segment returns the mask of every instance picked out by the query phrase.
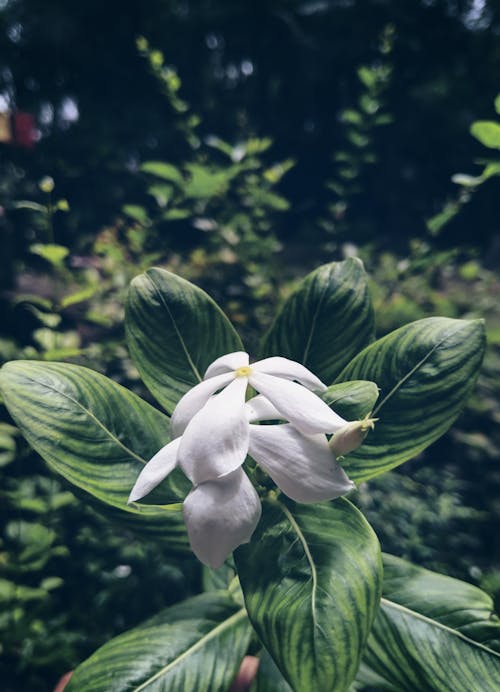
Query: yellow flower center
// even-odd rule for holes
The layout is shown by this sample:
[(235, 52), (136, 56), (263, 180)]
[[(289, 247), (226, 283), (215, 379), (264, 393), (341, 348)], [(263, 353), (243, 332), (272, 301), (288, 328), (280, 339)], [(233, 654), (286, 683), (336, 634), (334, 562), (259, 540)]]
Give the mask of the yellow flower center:
[(252, 370), (250, 366), (243, 366), (241, 367), (236, 369), (235, 372), (236, 377), (247, 377), (251, 374)]

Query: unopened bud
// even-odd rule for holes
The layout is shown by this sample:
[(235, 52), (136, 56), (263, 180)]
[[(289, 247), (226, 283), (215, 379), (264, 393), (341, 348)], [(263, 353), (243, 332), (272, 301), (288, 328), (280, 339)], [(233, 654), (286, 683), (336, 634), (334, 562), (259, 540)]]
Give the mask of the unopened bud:
[(48, 176), (44, 176), (39, 182), (39, 186), (40, 190), (46, 193), (49, 193), (53, 191), (54, 187), (54, 181), (52, 177)]
[(329, 443), (330, 448), (335, 456), (337, 457), (346, 455), (358, 448), (363, 442), (369, 431), (374, 429), (374, 424), (378, 419), (367, 417), (362, 420), (349, 422), (345, 425), (335, 432)]

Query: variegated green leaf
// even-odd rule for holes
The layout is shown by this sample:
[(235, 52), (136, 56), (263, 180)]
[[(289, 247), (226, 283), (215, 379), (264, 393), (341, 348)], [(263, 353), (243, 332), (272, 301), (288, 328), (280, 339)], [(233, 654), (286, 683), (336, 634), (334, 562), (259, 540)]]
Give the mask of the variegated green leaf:
[(363, 418), (372, 412), (375, 406), (379, 393), (377, 385), (372, 382), (358, 380), (331, 385), (321, 396), (326, 403), (336, 412), (344, 418), (349, 421)]
[(327, 384), (331, 384), (343, 368), (357, 353), (373, 340), (374, 334), (373, 310), (368, 291), (366, 275), (361, 260), (352, 258), (341, 262), (334, 262), (320, 267), (305, 278), (288, 298), (263, 341), (261, 351), (264, 356), (280, 355), (302, 363)]
[(242, 350), (241, 341), (225, 315), (206, 293), (186, 280), (159, 268), (153, 268), (135, 278), (132, 282), (129, 290), (126, 308), (126, 333), (131, 355), (146, 385), (162, 406), (171, 414), (181, 396), (200, 381), (208, 365), (218, 357), (226, 353)]
[(65, 690), (69, 692), (112, 692), (139, 691), (158, 692), (165, 691), (227, 692), (238, 670), (249, 643), (251, 628), (244, 609), (239, 606), (226, 594), (213, 592), (194, 597), (169, 608), (142, 625), (108, 642), (77, 668)]
[(481, 590), (467, 583), (429, 571), (392, 556), (385, 555), (383, 598), (368, 643), (364, 660), (368, 667), (401, 692), (420, 690), (446, 692), (465, 690), (472, 692), (498, 692), (500, 680), (500, 621), (494, 613), (492, 599)]
[[(180, 511), (168, 511), (155, 505), (126, 505), (129, 493), (144, 464), (169, 440), (169, 418), (123, 387), (102, 375), (84, 367), (61, 363), (49, 363), (37, 361), (13, 361), (3, 366), (0, 372), (0, 388), (7, 408), (29, 443), (46, 461), (52, 469), (61, 475), (78, 490), (85, 492), (99, 507), (133, 526), (157, 533), (171, 541), (173, 547), (187, 550), (187, 541)], [(187, 489), (184, 479), (174, 475), (162, 486), (156, 497), (163, 502), (179, 503)]]
[(484, 325), (481, 320), (468, 321), (437, 317), (419, 320), (394, 331), (366, 348), (341, 373), (338, 380), (370, 379), (380, 387), (380, 398), (373, 414), (380, 419), (361, 447), (344, 459), (343, 465), (352, 480), (361, 481), (379, 475), (415, 456), (442, 435), (452, 424), (462, 409), (473, 386), (481, 365), (485, 347)]
[(292, 688), (288, 684), (277, 667), (269, 653), (264, 648), (259, 657), (259, 665), (256, 679), (252, 688), (252, 692), (293, 692)]
[(292, 688), (298, 692), (332, 692), (345, 690), (356, 674), (360, 659), (379, 601), (381, 585), (381, 562), (378, 542), (371, 528), (358, 510), (346, 500), (342, 498), (331, 503), (322, 503), (312, 506), (274, 501), (265, 503), (263, 516), (250, 544), (239, 548), (234, 555), (249, 617), (259, 637)]

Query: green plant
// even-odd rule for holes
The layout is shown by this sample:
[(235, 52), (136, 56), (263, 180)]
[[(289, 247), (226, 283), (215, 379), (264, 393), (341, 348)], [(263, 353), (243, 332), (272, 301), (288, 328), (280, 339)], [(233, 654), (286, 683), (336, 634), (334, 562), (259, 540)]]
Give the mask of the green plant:
[[(265, 688), (267, 674), (284, 689), (346, 690), (354, 679), (356, 688), (377, 685), (400, 688), (495, 690), (499, 672), (498, 623), (491, 614), (491, 599), (475, 587), (419, 568), (397, 558), (384, 556), (384, 584), (378, 542), (364, 516), (346, 499), (307, 505), (290, 501), (248, 462), (244, 465), (258, 489), (264, 512), (252, 540), (235, 551), (236, 581), (230, 563), (205, 582), (206, 592), (156, 615), (141, 626), (108, 643), (76, 670), (67, 690), (106, 690), (154, 684), (212, 690), (227, 690), (250, 643), (253, 629), (281, 672), (263, 664), (259, 684)], [(419, 454), (451, 426), (471, 390), (485, 350), (482, 321), (431, 318), (415, 321), (373, 342), (373, 311), (361, 262), (350, 260), (321, 267), (299, 283), (261, 343), (261, 357), (281, 355), (305, 365), (329, 384), (321, 398), (346, 418), (362, 418), (371, 411), (379, 420), (362, 445), (341, 459), (344, 471), (357, 483), (374, 478)], [(7, 406), (29, 442), (56, 471), (86, 494), (87, 500), (139, 535), (160, 537), (170, 557), (189, 551), (179, 507), (190, 485), (178, 470), (168, 476), (145, 505), (126, 501), (144, 462), (169, 441), (169, 417), (102, 375), (75, 365), (20, 361), (5, 365), (0, 375), (0, 383)], [(198, 288), (169, 273), (155, 268), (137, 278), (130, 288), (126, 321), (132, 357), (147, 386), (169, 413), (175, 411), (182, 396), (196, 388), (207, 365), (225, 353), (242, 349), (238, 335), (212, 300)], [(214, 436), (230, 434), (220, 419)], [(233, 375), (249, 377), (252, 381), (252, 365)], [(305, 411), (296, 411), (290, 419), (298, 426)], [(198, 487), (218, 480), (200, 480)]]

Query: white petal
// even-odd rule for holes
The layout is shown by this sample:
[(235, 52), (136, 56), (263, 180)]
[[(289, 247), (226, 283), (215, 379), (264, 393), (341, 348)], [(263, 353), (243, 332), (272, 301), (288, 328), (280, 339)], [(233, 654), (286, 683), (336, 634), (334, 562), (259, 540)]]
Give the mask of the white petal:
[(201, 562), (213, 568), (219, 568), (231, 552), (240, 545), (249, 541), (260, 519), (261, 507), (259, 498), (254, 488), (243, 470), (239, 468), (223, 478), (198, 485), (188, 495), (183, 504), (184, 517), (192, 550)]
[(283, 357), (276, 356), (264, 359), (253, 364), (251, 369), (255, 372), (260, 372), (275, 376), (298, 381), (309, 389), (314, 390), (324, 391), (328, 388), (324, 383), (305, 367), (299, 363)]
[(214, 392), (226, 385), (234, 379), (234, 375), (230, 373), (226, 373), (212, 378), (207, 381), (202, 381), (191, 389), (181, 398), (173, 412), (171, 419), (171, 431), (173, 438), (182, 435), (187, 426), (193, 417), (207, 402)]
[(249, 355), (245, 352), (240, 351), (224, 355), (215, 360), (207, 369), (204, 376), (204, 379), (208, 379), (220, 374), (234, 371), (241, 367), (248, 366), (249, 362)]
[(273, 404), (280, 413), (282, 417), (290, 422), (300, 431), (306, 434), (321, 433), (333, 433), (348, 422), (337, 414), (322, 400), (316, 395), (301, 385), (287, 380), (262, 373), (252, 372), (249, 378), (250, 384)]
[(177, 465), (177, 455), (180, 442), (180, 437), (169, 443), (157, 452), (141, 471), (133, 487), (128, 500), (128, 504), (140, 499), (152, 491)]
[(283, 418), (274, 405), (263, 396), (259, 395), (252, 398), (246, 403), (245, 407), (247, 419), (251, 422), (266, 420), (279, 420)]
[(178, 463), (194, 485), (216, 479), (233, 471), (244, 462), (248, 449), (249, 427), (244, 408), (247, 383), (246, 378), (237, 378), (219, 394), (212, 397), (207, 403), (193, 418), (183, 434), (178, 455)]
[(329, 448), (325, 435), (319, 434), (308, 436), (303, 435), (290, 424), (282, 425), (250, 426), (250, 439), (249, 454), (267, 472), (282, 491), (292, 499), (299, 502), (312, 502), (333, 499), (346, 493), (355, 487), (336, 460)]

